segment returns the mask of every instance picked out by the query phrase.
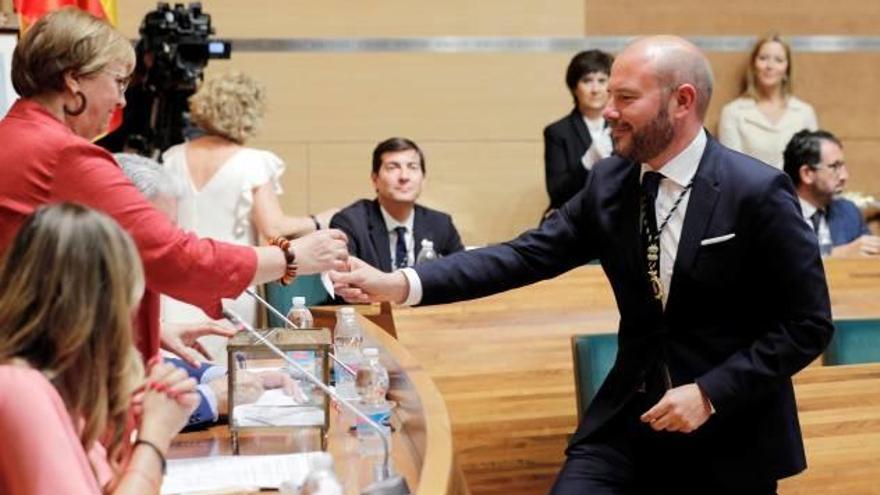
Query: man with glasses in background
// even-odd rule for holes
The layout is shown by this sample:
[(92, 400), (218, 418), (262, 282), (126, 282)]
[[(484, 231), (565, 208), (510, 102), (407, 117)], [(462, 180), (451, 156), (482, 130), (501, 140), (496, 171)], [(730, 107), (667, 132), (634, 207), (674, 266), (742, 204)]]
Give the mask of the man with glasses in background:
[(791, 178), (796, 188), (804, 218), (816, 233), (822, 255), (835, 257), (874, 256), (880, 254), (880, 238), (870, 234), (860, 210), (853, 202), (840, 197), (848, 177), (841, 143), (837, 137), (825, 130), (810, 131), (805, 129), (795, 134), (787, 145), (784, 154), (784, 170)]

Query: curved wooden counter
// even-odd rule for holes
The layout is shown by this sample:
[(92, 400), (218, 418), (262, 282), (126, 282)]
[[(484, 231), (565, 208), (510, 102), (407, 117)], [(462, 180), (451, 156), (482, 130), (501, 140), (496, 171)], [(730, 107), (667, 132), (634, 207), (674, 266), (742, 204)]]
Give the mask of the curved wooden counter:
[[(464, 495), (469, 492), (455, 463), (449, 416), (442, 397), (429, 376), (405, 348), (382, 329), (364, 317), (360, 316), (364, 331), (364, 345), (379, 347), (381, 361), (388, 369), (391, 380), (388, 398), (398, 403), (393, 411), (392, 458), (394, 469), (405, 478), (412, 492), (419, 495)], [(358, 455), (357, 438), (344, 427), (339, 414), (333, 413), (328, 437), (329, 449), (335, 460), (336, 471), (346, 488), (346, 494), (359, 493), (369, 480), (371, 466)], [(181, 434), (175, 440), (170, 454), (172, 458), (194, 457), (230, 453), (227, 425), (220, 425), (207, 430)], [(265, 454), (317, 450), (316, 434), (262, 435), (242, 439), (242, 454)], [(331, 309), (316, 308), (315, 313), (318, 326), (333, 327), (334, 316)]]

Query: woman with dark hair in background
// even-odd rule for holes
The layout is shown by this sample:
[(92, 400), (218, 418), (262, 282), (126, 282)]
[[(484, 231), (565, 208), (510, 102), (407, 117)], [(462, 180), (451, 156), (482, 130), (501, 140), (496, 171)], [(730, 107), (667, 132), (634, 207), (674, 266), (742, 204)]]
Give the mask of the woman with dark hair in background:
[(550, 199), (550, 204), (545, 212), (545, 216), (562, 205), (583, 187), (590, 169), (595, 162), (610, 155), (612, 151), (611, 137), (603, 117), (602, 112), (608, 100), (607, 86), (613, 59), (613, 55), (597, 50), (588, 50), (576, 54), (570, 62), (566, 72), (566, 84), (574, 100), (574, 109), (565, 117), (547, 126), (544, 130), (544, 151), (546, 188)]
[(783, 152), (792, 135), (803, 129), (816, 130), (818, 126), (816, 114), (812, 106), (792, 95), (792, 72), (791, 51), (789, 45), (775, 33), (758, 40), (752, 50), (741, 96), (724, 106), (722, 110), (719, 124), (718, 137), (721, 143), (781, 169), (783, 164)]
[[(132, 43), (106, 23), (80, 10), (68, 8), (53, 12), (40, 19), (19, 40), (12, 59), (12, 82), (20, 97), (0, 124), (0, 224), (0, 253), (5, 251), (23, 220), (40, 205), (64, 201), (78, 202), (108, 214), (133, 237), (144, 265), (147, 289), (137, 315), (136, 344), (146, 360), (157, 354), (160, 345), (159, 292), (197, 305), (213, 318), (221, 318), (221, 298), (234, 298), (250, 285), (277, 279), (289, 281), (298, 273), (315, 273), (330, 269), (344, 269), (347, 264), (346, 236), (338, 231), (323, 231), (275, 246), (261, 247), (238, 246), (199, 238), (176, 227), (135, 189), (108, 152), (89, 142), (105, 130), (114, 111), (125, 104), (124, 93), (135, 61)], [(177, 326), (184, 331), (161, 333), (162, 345), (194, 363), (186, 348), (200, 335), (217, 331), (213, 327), (203, 330)]]

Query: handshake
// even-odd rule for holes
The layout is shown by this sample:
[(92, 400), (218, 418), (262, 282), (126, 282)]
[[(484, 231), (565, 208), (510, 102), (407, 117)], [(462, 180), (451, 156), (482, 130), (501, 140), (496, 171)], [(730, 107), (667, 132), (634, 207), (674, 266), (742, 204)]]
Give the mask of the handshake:
[(404, 302), (409, 292), (409, 282), (400, 270), (388, 274), (375, 268), (356, 257), (349, 254), (347, 247), (347, 235), (336, 228), (317, 231), (291, 241), (291, 248), (295, 253), (298, 266), (298, 273), (304, 275), (328, 272), (333, 285), (334, 292), (350, 303), (365, 303), (389, 301), (399, 303)]

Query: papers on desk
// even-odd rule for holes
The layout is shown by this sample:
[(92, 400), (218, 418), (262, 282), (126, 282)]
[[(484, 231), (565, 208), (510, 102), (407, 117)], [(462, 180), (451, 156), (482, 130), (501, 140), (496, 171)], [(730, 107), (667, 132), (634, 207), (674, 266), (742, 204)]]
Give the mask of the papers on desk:
[(238, 426), (315, 426), (324, 424), (324, 412), (322, 408), (314, 406), (304, 406), (297, 404), (294, 398), (285, 394), (281, 389), (266, 390), (255, 403), (238, 405), (234, 409), (234, 420)]
[(332, 457), (327, 452), (310, 452), (304, 453), (278, 455), (228, 456), (220, 456), (184, 459), (169, 459), (167, 465), (167, 473), (163, 479), (161, 494), (178, 494), (201, 491), (220, 490), (237, 487), (246, 487), (272, 489), (278, 489), (282, 482), (287, 481), (300, 485), (314, 465), (322, 465), (332, 464)]

